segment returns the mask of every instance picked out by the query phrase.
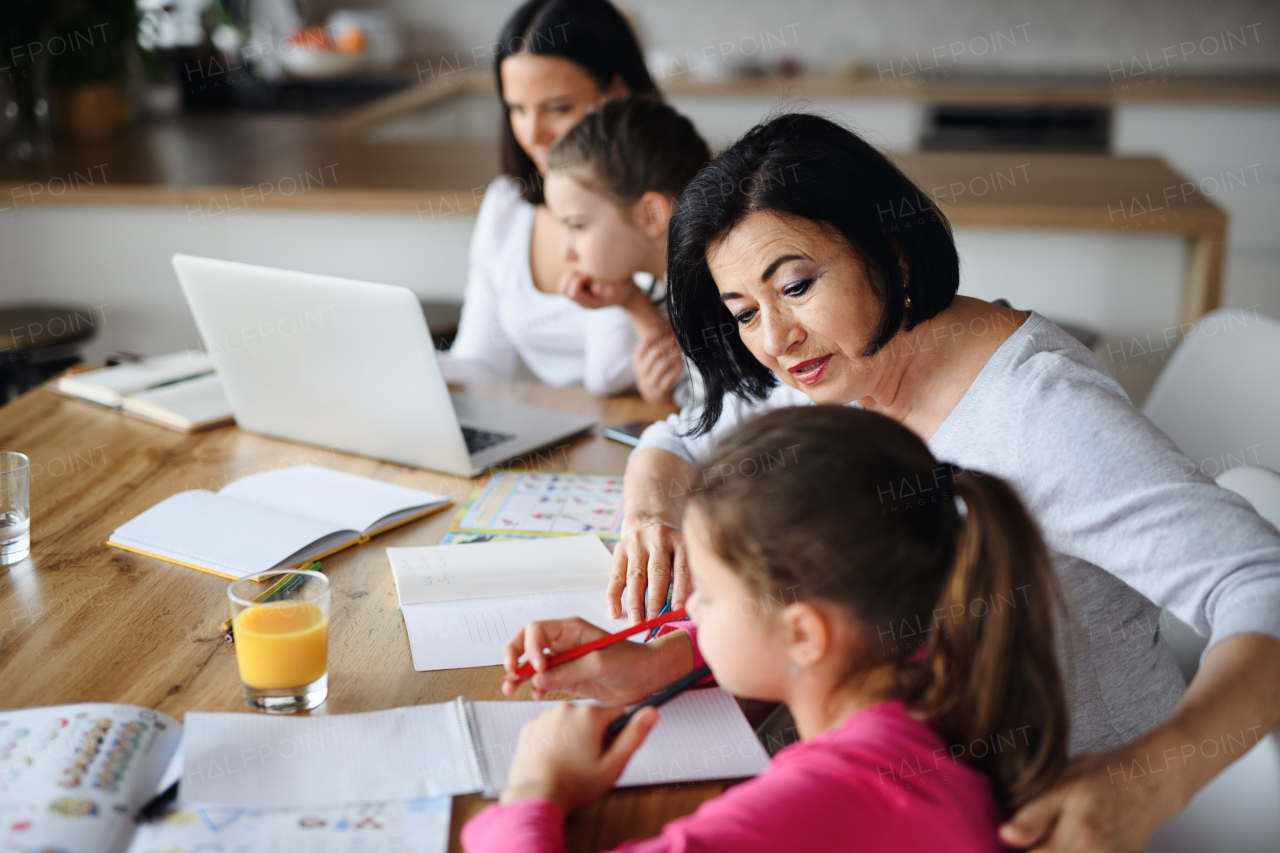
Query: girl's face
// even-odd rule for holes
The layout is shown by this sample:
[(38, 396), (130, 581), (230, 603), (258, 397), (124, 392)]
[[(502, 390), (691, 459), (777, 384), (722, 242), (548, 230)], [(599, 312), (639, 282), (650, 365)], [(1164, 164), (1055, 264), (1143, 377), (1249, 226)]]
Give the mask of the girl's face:
[(596, 106), (608, 98), (627, 95), (626, 86), (617, 79), (608, 91), (601, 91), (591, 77), (581, 66), (566, 58), (523, 53), (503, 58), (500, 68), (503, 96), (514, 136), (521, 147), (535, 163), (540, 173), (545, 174), (547, 153), (553, 144)]
[(636, 220), (639, 211), (623, 210), (610, 200), (590, 190), (565, 169), (556, 169), (546, 176), (544, 192), (547, 207), (563, 225), (562, 257), (576, 270), (596, 280), (617, 281), (628, 279), (637, 271), (646, 271), (655, 250), (655, 239), (644, 232)]
[(777, 616), (780, 610), (753, 592), (715, 551), (711, 544), (703, 514), (695, 504), (690, 504), (684, 518), (684, 538), (695, 589), (685, 606), (698, 628), (698, 646), (720, 686), (736, 695), (771, 701), (783, 701), (791, 664), (785, 644), (777, 637)]
[(789, 385), (802, 391), (818, 404), (844, 404), (868, 397), (874, 389), (880, 360), (861, 356), (879, 321), (881, 308), (862, 260), (843, 237), (808, 220), (766, 211), (752, 213), (707, 252), (707, 262), (722, 300), (735, 319), (741, 339), (754, 356)]

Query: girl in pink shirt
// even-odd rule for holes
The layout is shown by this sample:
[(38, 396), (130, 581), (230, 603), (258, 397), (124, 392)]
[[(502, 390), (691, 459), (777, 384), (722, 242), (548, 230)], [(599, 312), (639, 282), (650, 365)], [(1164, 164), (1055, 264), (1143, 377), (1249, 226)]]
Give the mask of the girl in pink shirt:
[[(546, 657), (602, 634), (581, 619), (528, 625), (507, 644), (505, 693), (514, 693), (519, 654), (534, 663), (533, 695), (564, 690), (618, 704), (635, 702), (706, 661), (721, 686), (737, 695), (787, 703), (801, 740), (781, 750), (766, 771), (666, 825), (658, 837), (625, 843), (627, 851), (799, 851), (900, 850), (997, 851), (997, 829), (1008, 812), (1048, 788), (1065, 764), (1066, 716), (1053, 639), (1054, 582), (1044, 545), (1028, 514), (1003, 480), (938, 464), (918, 436), (888, 417), (844, 406), (779, 409), (755, 419), (725, 441), (707, 463), (683, 522), (695, 592), (687, 604), (692, 619), (647, 645), (622, 643), (548, 670)], [(526, 725), (501, 803), (482, 812), (461, 833), (468, 853), (565, 850), (564, 814), (594, 802), (609, 789), (659, 716), (654, 708), (638, 713), (613, 742), (606, 745), (603, 732), (620, 708), (565, 704)]]

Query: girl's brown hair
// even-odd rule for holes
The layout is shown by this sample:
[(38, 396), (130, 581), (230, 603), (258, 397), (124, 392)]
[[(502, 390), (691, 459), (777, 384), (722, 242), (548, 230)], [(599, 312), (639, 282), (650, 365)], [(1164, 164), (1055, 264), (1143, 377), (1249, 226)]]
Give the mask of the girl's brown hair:
[(655, 96), (639, 95), (607, 102), (588, 115), (557, 142), (548, 153), (548, 169), (584, 169), (587, 184), (622, 207), (629, 207), (647, 192), (656, 191), (675, 199), (710, 158), (710, 151), (690, 121)]
[(872, 653), (850, 663), (850, 673), (889, 660), (897, 665), (900, 698), (950, 740), (953, 753), (990, 775), (1001, 805), (1012, 811), (1048, 788), (1064, 767), (1067, 729), (1064, 695), (1054, 643), (1054, 616), (1058, 600), (1056, 579), (1038, 529), (1010, 487), (1001, 479), (940, 464), (914, 432), (884, 416), (853, 408), (816, 406), (778, 410), (755, 418), (722, 443), (704, 467), (702, 501), (695, 505), (707, 521), (713, 548), (759, 593), (793, 592), (797, 599), (837, 604), (862, 630)]

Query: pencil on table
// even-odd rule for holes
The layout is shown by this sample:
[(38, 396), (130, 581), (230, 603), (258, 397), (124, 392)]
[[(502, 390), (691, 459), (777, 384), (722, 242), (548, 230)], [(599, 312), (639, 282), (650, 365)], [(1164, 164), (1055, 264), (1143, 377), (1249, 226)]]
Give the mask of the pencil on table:
[[(289, 573), (282, 577), (252, 600), (256, 603), (263, 603), (275, 600), (291, 591), (300, 584), (304, 576), (297, 573)], [(232, 622), (229, 618), (221, 624), (221, 628), (224, 633), (224, 642), (234, 642)], [(300, 571), (320, 571), (323, 564), (319, 561), (315, 561)]]

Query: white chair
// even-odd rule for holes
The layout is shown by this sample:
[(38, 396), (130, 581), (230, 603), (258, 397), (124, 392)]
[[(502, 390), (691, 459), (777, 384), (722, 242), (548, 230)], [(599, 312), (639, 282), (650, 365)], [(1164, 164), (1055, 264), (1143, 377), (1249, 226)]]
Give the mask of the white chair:
[(1280, 322), (1248, 309), (1221, 309), (1203, 317), (1166, 364), (1143, 407), (1143, 412), (1183, 450), (1211, 478), (1233, 467), (1248, 465), (1280, 470)]
[[(1258, 475), (1229, 474), (1242, 466), (1280, 471), (1280, 349), (1280, 322), (1246, 309), (1218, 309), (1201, 319), (1174, 353), (1159, 376), (1143, 408), (1144, 414), (1173, 440), (1203, 473), (1216, 478), (1228, 471), (1230, 478), (1220, 483), (1243, 494), (1266, 517), (1280, 528), (1280, 514), (1268, 515), (1265, 507), (1272, 506), (1267, 485), (1256, 486)], [(1166, 611), (1163, 632), (1188, 681), (1194, 673), (1206, 640)]]
[[(1183, 812), (1160, 827), (1146, 848), (1146, 853), (1272, 853), (1280, 848), (1280, 740), (1274, 732), (1266, 736), (1241, 759), (1231, 765), (1196, 795)], [(1262, 468), (1236, 467), (1216, 477), (1219, 484), (1244, 496), (1264, 518), (1280, 528), (1280, 473)], [(1166, 612), (1165, 635), (1188, 679), (1194, 672), (1207, 640)]]
[[(1280, 323), (1245, 312), (1223, 310), (1206, 316), (1172, 357), (1149, 396), (1143, 411), (1219, 484), (1244, 496), (1264, 518), (1280, 528), (1280, 473), (1269, 469), (1280, 467)], [(1280, 740), (1272, 732), (1197, 794), (1182, 813), (1159, 828), (1146, 848), (1147, 853), (1272, 853), (1280, 848)], [(1193, 675), (1206, 640), (1166, 612), (1165, 635), (1188, 679)]]

